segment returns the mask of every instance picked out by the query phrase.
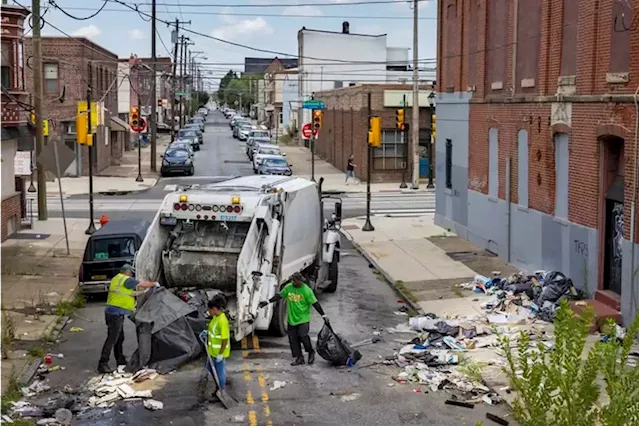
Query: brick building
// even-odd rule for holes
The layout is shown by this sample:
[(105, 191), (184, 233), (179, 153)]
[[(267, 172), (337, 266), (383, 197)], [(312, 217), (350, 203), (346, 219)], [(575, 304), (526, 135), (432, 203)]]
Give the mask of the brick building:
[[(411, 141), (407, 144), (401, 134), (396, 128), (396, 110), (402, 107), (403, 95), (406, 96), (407, 105), (412, 105), (412, 85), (390, 84), (371, 84), (348, 87), (315, 93), (315, 99), (323, 100), (325, 104), (322, 129), (319, 133), (316, 145), (316, 153), (339, 169), (345, 171), (348, 158), (352, 153), (357, 167), (355, 173), (359, 179), (366, 180), (367, 173), (368, 93), (371, 93), (371, 114), (382, 118), (382, 146), (374, 150), (373, 157), (372, 182), (400, 182), (405, 174), (406, 181), (410, 181), (413, 148)], [(419, 95), (420, 115), (420, 135), (421, 157), (426, 157), (428, 144), (430, 140), (431, 120), (428, 97), (432, 91), (431, 86), (421, 86)], [(410, 123), (412, 114), (410, 106), (405, 112), (406, 120)], [(410, 166), (409, 171), (405, 169), (407, 162)]]
[(25, 90), (24, 84), (23, 27), (24, 21), (30, 13), (25, 9), (18, 6), (2, 4), (0, 13), (2, 20), (2, 28), (1, 43), (2, 47), (1, 70), (1, 83), (2, 87), (1, 104), (1, 170), (1, 242), (19, 229), (21, 217), (25, 216), (24, 189), (24, 180), (22, 176), (16, 176), (15, 161), (17, 150), (29, 151), (33, 146), (33, 136), (28, 128), (29, 97)]
[(637, 229), (638, 137), (637, 131), (638, 49), (638, 0), (445, 0), (438, 3), (438, 110), (436, 222), (527, 271), (542, 269), (562, 271), (599, 302), (592, 303), (620, 310), (626, 322), (638, 311), (638, 233)]
[[(76, 153), (76, 160), (64, 173), (69, 176), (88, 175), (88, 147), (77, 145), (75, 137), (75, 118), (77, 114), (77, 103), (87, 99), (87, 82), (91, 71), (92, 101), (99, 101), (100, 124), (97, 129), (93, 152), (94, 156), (94, 172), (98, 173), (111, 165), (117, 165), (122, 155), (127, 125), (117, 117), (117, 88), (118, 56), (85, 38), (53, 37), (42, 37), (42, 45), (44, 84), (44, 117), (50, 121), (51, 131), (59, 132), (59, 126), (64, 126), (65, 144)], [(26, 67), (26, 85), (28, 93), (33, 93), (33, 78), (31, 69)], [(25, 58), (30, 58), (32, 54), (32, 38), (25, 38)]]

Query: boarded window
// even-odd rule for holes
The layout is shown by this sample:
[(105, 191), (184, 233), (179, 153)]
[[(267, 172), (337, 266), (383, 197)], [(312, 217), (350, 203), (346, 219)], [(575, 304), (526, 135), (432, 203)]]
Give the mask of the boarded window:
[(373, 154), (374, 166), (374, 170), (399, 170), (403, 169), (406, 161), (407, 151), (406, 152), (407, 147), (401, 132), (394, 130), (382, 130), (382, 138), (380, 147), (374, 148)]
[(476, 78), (477, 68), (476, 64), (478, 45), (477, 46), (478, 28), (478, 9), (477, 0), (470, 0), (469, 5), (469, 31), (467, 39), (469, 52), (468, 53), (468, 86), (474, 86), (476, 83)]
[(576, 75), (577, 45), (578, 18), (579, 6), (580, 0), (564, 0), (563, 3), (562, 51), (561, 62), (561, 76), (572, 76)]
[(529, 183), (528, 179), (529, 175), (529, 146), (528, 133), (525, 129), (518, 132), (518, 204), (524, 207), (528, 207), (528, 195)]
[(486, 57), (486, 84), (489, 91), (492, 90), (492, 83), (501, 83), (500, 86), (496, 85), (493, 90), (498, 90), (502, 89), (505, 82), (506, 74), (506, 59), (508, 43), (508, 5), (507, 0), (488, 0), (487, 4), (488, 10), (488, 33)]
[(555, 216), (559, 218), (568, 219), (569, 162), (569, 139), (567, 134), (555, 134), (555, 141)]
[(494, 198), (498, 198), (498, 179), (499, 143), (498, 139), (499, 135), (497, 128), (491, 128), (489, 131), (489, 196)]
[(541, 0), (526, 0), (518, 3), (518, 26), (516, 58), (516, 81), (514, 84), (516, 90), (531, 88), (535, 87), (537, 77), (540, 52), (540, 32)]
[(634, 14), (629, 1), (623, 0), (618, 1), (613, 1), (612, 12), (612, 28), (609, 72), (614, 73), (622, 73), (629, 72), (630, 66), (630, 44), (632, 31), (637, 31), (637, 15), (634, 20)]
[(446, 160), (445, 169), (445, 184), (447, 189), (452, 189), (452, 139), (446, 139), (446, 143), (445, 162)]

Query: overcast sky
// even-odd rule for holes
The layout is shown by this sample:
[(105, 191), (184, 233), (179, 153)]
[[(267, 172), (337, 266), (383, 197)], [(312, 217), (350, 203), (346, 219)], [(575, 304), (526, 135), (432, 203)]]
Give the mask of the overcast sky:
[[(388, 34), (388, 46), (410, 48), (412, 44), (412, 11), (408, 2), (371, 4), (372, 0), (366, 4), (347, 4), (355, 2), (367, 3), (367, 0), (220, 0), (214, 3), (210, 0), (157, 0), (157, 19), (164, 21), (192, 21), (185, 27), (200, 33), (257, 48), (297, 55), (297, 31), (303, 26), (314, 29), (340, 31), (343, 20), (349, 21), (351, 33)], [(53, 26), (68, 34), (86, 37), (123, 58), (133, 53), (143, 57), (151, 56), (151, 23), (146, 15), (151, 10), (150, 0), (125, 1), (128, 5), (139, 8), (141, 14), (113, 0), (108, 0), (104, 10), (89, 20), (73, 20), (43, 1), (43, 8), (49, 8), (44, 18), (47, 23), (43, 29), (43, 35), (65, 36)], [(268, 57), (273, 55), (223, 43), (204, 37), (184, 32), (195, 44), (191, 49), (204, 52), (207, 58), (205, 66), (214, 82), (230, 69), (241, 71), (244, 57)], [(419, 11), (419, 58), (436, 58), (437, 5), (435, 0), (421, 0)], [(56, 0), (55, 4), (78, 19), (93, 15), (103, 4), (103, 0)], [(172, 49), (170, 28), (163, 22), (158, 21), (157, 56), (169, 56), (167, 49)], [(31, 6), (30, 0), (9, 0), (22, 5)]]

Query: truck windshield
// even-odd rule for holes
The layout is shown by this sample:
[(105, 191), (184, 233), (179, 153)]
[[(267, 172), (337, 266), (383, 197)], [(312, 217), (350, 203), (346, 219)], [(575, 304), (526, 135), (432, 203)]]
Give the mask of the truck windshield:
[(113, 237), (111, 238), (93, 239), (93, 260), (100, 260), (124, 258), (132, 258), (135, 254), (135, 242), (133, 237)]

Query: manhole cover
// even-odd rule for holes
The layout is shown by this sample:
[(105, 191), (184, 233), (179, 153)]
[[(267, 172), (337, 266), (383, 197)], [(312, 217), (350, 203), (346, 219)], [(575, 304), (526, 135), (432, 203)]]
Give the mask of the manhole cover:
[(11, 239), (22, 240), (42, 240), (47, 238), (51, 235), (49, 234), (48, 234), (26, 233), (19, 233), (15, 234), (10, 237)]

